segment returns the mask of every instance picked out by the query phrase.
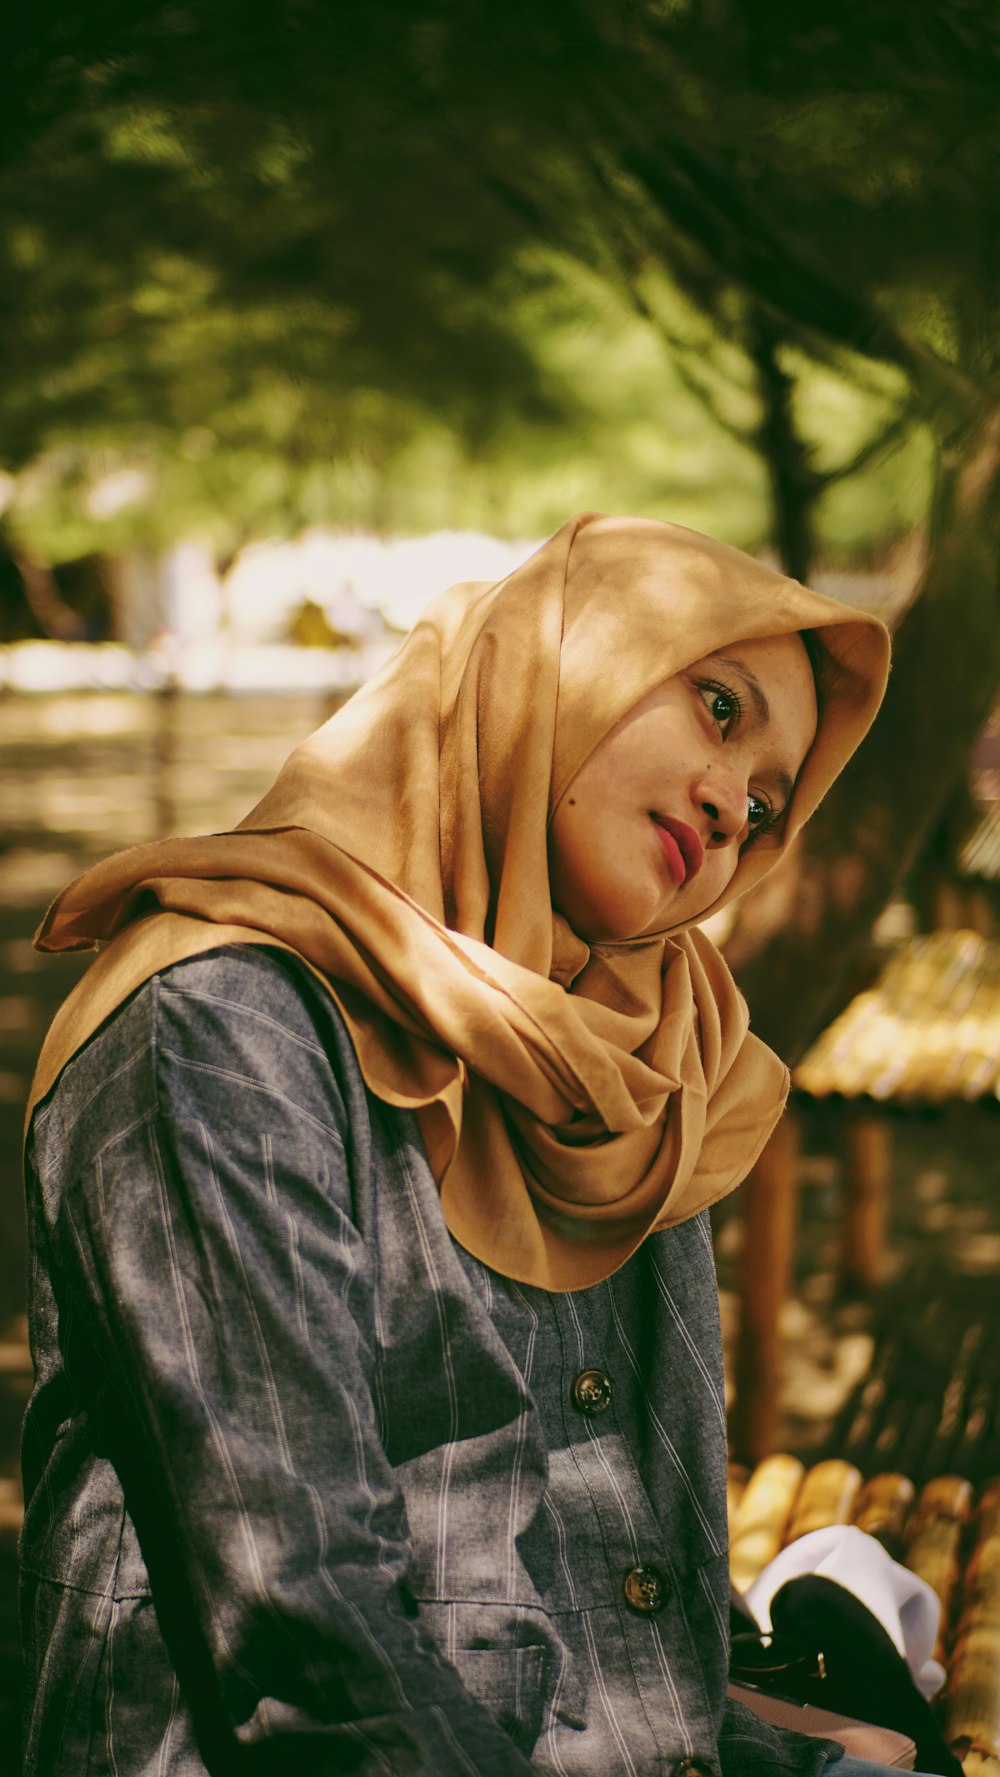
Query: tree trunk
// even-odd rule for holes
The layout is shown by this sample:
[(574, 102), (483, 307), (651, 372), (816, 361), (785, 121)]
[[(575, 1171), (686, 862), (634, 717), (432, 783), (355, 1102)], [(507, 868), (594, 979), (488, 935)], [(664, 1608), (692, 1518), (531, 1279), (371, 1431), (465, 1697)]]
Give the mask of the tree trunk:
[(966, 773), (969, 751), (991, 708), (1000, 676), (1000, 404), (942, 455), (927, 563), (920, 592), (899, 629), (888, 692), (875, 727), (771, 882), (745, 905), (726, 946), (759, 1034), (792, 1064), (855, 989), (851, 974), (868, 943), (873, 925)]
[(784, 335), (761, 306), (752, 315), (750, 329), (750, 352), (756, 366), (763, 405), (763, 415), (756, 442), (770, 479), (773, 539), (783, 570), (791, 577), (807, 583), (812, 563), (812, 510), (816, 491), (806, 450), (796, 430), (792, 408), (794, 381), (781, 367), (778, 354)]
[(62, 599), (52, 571), (0, 533), (0, 576), (5, 604), (0, 632), (4, 639), (13, 641), (37, 635), (62, 641), (82, 640), (85, 628), (82, 618)]

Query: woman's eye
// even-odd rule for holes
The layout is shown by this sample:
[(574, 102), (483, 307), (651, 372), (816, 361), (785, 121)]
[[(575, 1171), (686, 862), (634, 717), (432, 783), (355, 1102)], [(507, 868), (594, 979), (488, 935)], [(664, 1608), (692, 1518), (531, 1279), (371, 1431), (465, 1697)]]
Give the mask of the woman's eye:
[(758, 829), (767, 819), (771, 811), (768, 803), (751, 794), (748, 798), (748, 823), (752, 831)]
[(719, 685), (707, 684), (698, 687), (711, 717), (725, 734), (740, 714), (740, 704), (736, 694)]

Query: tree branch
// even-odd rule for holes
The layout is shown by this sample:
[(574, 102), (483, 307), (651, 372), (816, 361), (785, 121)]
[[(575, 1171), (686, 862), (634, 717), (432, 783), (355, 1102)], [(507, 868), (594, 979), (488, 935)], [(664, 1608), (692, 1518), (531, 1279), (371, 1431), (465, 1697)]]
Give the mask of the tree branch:
[(986, 405), (981, 391), (962, 373), (898, 327), (865, 300), (843, 288), (775, 232), (772, 219), (749, 199), (744, 187), (712, 167), (675, 139), (655, 153), (634, 144), (622, 150), (622, 166), (641, 182), (649, 197), (700, 244), (728, 274), (796, 324), (827, 336), (845, 348), (893, 363), (906, 372), (923, 404), (933, 411), (939, 429), (950, 434), (969, 424)]

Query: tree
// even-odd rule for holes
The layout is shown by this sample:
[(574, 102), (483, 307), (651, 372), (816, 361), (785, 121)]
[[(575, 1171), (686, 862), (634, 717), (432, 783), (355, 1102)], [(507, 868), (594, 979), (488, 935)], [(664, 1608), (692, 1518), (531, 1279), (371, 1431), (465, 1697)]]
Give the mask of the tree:
[[(738, 183), (706, 156), (641, 146), (628, 155), (630, 168), (663, 210), (682, 220), (720, 270), (736, 279), (815, 352), (856, 351), (905, 373), (907, 408), (933, 436), (938, 468), (922, 582), (898, 636), (894, 677), (875, 733), (806, 832), (795, 865), (746, 916), (732, 946), (759, 1030), (794, 1059), (845, 991), (817, 961), (817, 952), (848, 961), (866, 941), (873, 920), (932, 832), (966, 768), (969, 747), (989, 711), (1000, 675), (1000, 505), (1000, 392), (997, 387), (995, 287), (990, 284), (989, 168), (996, 131), (996, 25), (984, 11), (946, 6), (923, 10), (908, 33), (891, 5), (881, 5), (848, 37), (836, 16), (813, 10), (800, 26), (780, 8), (768, 9), (781, 34), (758, 29), (740, 39), (738, 9), (729, 9), (723, 41), (754, 60), (755, 84), (734, 122), (757, 144), (766, 125), (765, 151), (752, 154)], [(823, 237), (807, 232), (810, 205), (822, 203)], [(791, 149), (805, 177), (788, 177)], [(695, 40), (686, 65), (699, 62)]]
[[(751, 307), (760, 365), (778, 422), (766, 445), (776, 493), (792, 479), (799, 515), (823, 483), (802, 447), (787, 346), (815, 361), (883, 367), (898, 377), (898, 415), (882, 432), (918, 425), (932, 441), (936, 475), (921, 585), (898, 638), (895, 675), (876, 732), (811, 826), (785, 879), (779, 931), (766, 898), (751, 904), (733, 948), (760, 1030), (793, 1058), (815, 1032), (843, 987), (818, 960), (851, 960), (951, 796), (1000, 679), (996, 289), (989, 280), (993, 232), (989, 197), (996, 133), (998, 27), (991, 9), (940, 3), (913, 15), (887, 0), (845, 20), (843, 7), (737, 6), (723, 2), (706, 8), (617, 12), (571, 5), (562, 8), (584, 76), (577, 85), (589, 116), (584, 131), (604, 201), (587, 218), (622, 236), (624, 215), (633, 244), (630, 277), (638, 283), (636, 246), (670, 265), (673, 276), (722, 314), (734, 292)], [(777, 499), (775, 530), (793, 570), (802, 568), (808, 540), (793, 524), (795, 501)], [(856, 453), (859, 467), (881, 446), (876, 435)]]
[[(301, 486), (329, 460), (397, 464), (435, 427), (450, 430), (473, 463), (549, 425), (561, 440), (588, 413), (588, 379), (553, 376), (531, 295), (565, 277), (567, 291), (602, 288), (628, 303), (769, 470), (773, 515), (733, 540), (776, 543), (794, 571), (829, 545), (848, 505), (884, 497), (886, 452), (933, 467), (923, 583), (900, 633), (894, 682), (876, 734), (808, 832), (778, 938), (764, 938), (764, 902), (747, 913), (736, 949), (759, 1027), (792, 1055), (828, 1011), (808, 987), (816, 951), (849, 953), (942, 810), (999, 679), (996, 298), (989, 281), (998, 25), (987, 0), (873, 0), (863, 9), (823, 0), (803, 11), (778, 0), (713, 0), (703, 5), (552, 0), (549, 5), (382, 1), (351, 13), (309, 0), (249, 13), (228, 0), (193, 5), (101, 0), (88, 10), (31, 9), (8, 61), (2, 192), (11, 223), (3, 250), (0, 427), (9, 466), (70, 441), (140, 445), (225, 487), (248, 457), (265, 464), (279, 506), (294, 462)], [(853, 424), (832, 425), (815, 411), (819, 387), (850, 395)], [(913, 522), (906, 499), (863, 539), (887, 545)]]

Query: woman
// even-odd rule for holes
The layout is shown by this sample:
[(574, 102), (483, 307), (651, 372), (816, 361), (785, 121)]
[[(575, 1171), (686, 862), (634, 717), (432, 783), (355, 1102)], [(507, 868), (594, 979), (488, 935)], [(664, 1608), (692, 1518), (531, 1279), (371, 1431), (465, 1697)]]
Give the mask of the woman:
[(24, 1616), (29, 1773), (469, 1773), (610, 1777), (610, 1773), (817, 1771), (839, 1748), (774, 1732), (726, 1704), (725, 1418), (708, 1207), (744, 1177), (783, 1109), (787, 1070), (753, 1035), (726, 966), (696, 924), (770, 869), (865, 732), (883, 692), (889, 647), (882, 627), (705, 538), (672, 525), (588, 515), (572, 521), (501, 585), (456, 587), (428, 610), (391, 664), (292, 756), (270, 793), (234, 834), (141, 847), (94, 868), (59, 898), (39, 936), (50, 950), (112, 939), (56, 1020), (40, 1061), (29, 1147), (33, 1343), (38, 1376), (25, 1430)]

